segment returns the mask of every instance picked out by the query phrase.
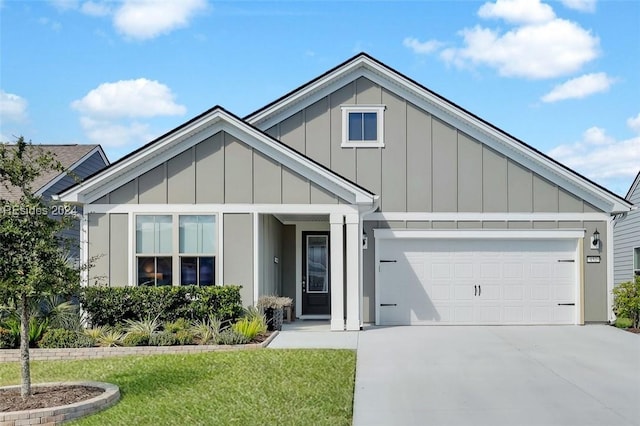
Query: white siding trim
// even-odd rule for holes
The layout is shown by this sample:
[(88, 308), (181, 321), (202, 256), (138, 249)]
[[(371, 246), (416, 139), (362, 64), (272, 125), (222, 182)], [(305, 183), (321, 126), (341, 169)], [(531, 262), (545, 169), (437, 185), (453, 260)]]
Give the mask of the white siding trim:
[(90, 204), (85, 206), (86, 213), (147, 213), (151, 212), (174, 213), (188, 212), (193, 213), (208, 213), (212, 212), (227, 213), (255, 213), (278, 214), (327, 214), (336, 213), (341, 214), (358, 213), (357, 206), (346, 204), (230, 204)]
[(84, 287), (88, 286), (88, 282), (89, 272), (88, 268), (89, 254), (89, 239), (88, 214), (82, 213), (80, 221), (80, 264), (82, 268), (80, 276), (80, 285)]
[(137, 286), (136, 275), (137, 277), (137, 271), (133, 268), (137, 268), (137, 263), (135, 262), (136, 246), (136, 228), (135, 215), (130, 213), (128, 216), (128, 223), (129, 227), (128, 232), (128, 238), (130, 242), (128, 245), (128, 277), (129, 281), (128, 286)]
[(614, 265), (615, 261), (614, 254), (614, 233), (613, 226), (614, 218), (612, 215), (607, 222), (607, 235), (606, 248), (607, 270), (607, 317), (611, 321), (615, 321), (615, 315), (613, 312), (613, 296), (612, 292), (614, 284)]
[(255, 212), (252, 214), (253, 220), (253, 282), (253, 306), (257, 303), (259, 296), (259, 283), (261, 274), (260, 273), (260, 240), (262, 228), (259, 223), (260, 215)]
[(360, 292), (360, 266), (361, 232), (359, 216), (355, 214), (345, 216), (346, 230), (346, 296), (347, 306), (346, 331), (359, 330), (361, 326), (361, 319), (360, 315), (362, 302)]
[(378, 212), (365, 215), (364, 220), (367, 221), (506, 221), (599, 221), (608, 220), (612, 216), (607, 213), (470, 213), (462, 212), (440, 213), (418, 212)]
[(216, 285), (220, 286), (224, 286), (224, 215), (221, 211), (217, 216), (218, 222), (218, 244), (216, 247), (217, 251), (216, 256), (217, 263), (216, 280)]
[(464, 230), (454, 229), (450, 230), (438, 229), (423, 229), (419, 230), (399, 229), (394, 230), (390, 229), (374, 229), (375, 240), (404, 238), (409, 239), (567, 239), (584, 238), (585, 229), (552, 229), (547, 230), (535, 229), (520, 230), (514, 229), (500, 229)]

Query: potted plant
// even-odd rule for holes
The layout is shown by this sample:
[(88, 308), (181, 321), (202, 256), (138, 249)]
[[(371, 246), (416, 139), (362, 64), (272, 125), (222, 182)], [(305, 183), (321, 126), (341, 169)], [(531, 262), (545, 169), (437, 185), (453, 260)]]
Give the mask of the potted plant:
[(283, 297), (271, 295), (264, 295), (259, 297), (257, 304), (257, 307), (263, 311), (267, 320), (268, 330), (270, 331), (281, 330), (282, 328), (284, 307), (292, 305), (292, 299), (288, 297)]

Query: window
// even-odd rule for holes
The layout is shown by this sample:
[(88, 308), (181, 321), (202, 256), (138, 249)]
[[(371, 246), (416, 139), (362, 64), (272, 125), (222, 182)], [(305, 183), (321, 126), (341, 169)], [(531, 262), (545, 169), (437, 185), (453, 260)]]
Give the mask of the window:
[(342, 106), (342, 147), (384, 147), (384, 140), (383, 142), (384, 130), (383, 122), (385, 106)]
[(138, 274), (138, 285), (149, 285), (153, 286), (162, 285), (171, 285), (172, 283), (172, 225), (172, 216), (168, 215), (141, 215), (136, 217), (136, 250)]
[(634, 276), (640, 276), (640, 247), (635, 247), (637, 248), (634, 248), (633, 262), (634, 268)]
[(180, 216), (179, 244), (180, 258), (180, 285), (214, 285), (215, 267), (214, 257), (215, 249), (215, 220), (214, 216), (196, 215), (191, 216)]
[[(216, 224), (214, 215), (137, 215), (136, 220), (136, 247), (137, 279), (138, 285), (158, 286), (163, 285), (215, 285)], [(177, 275), (173, 273), (174, 269), (179, 271)], [(177, 228), (174, 223), (178, 224)]]

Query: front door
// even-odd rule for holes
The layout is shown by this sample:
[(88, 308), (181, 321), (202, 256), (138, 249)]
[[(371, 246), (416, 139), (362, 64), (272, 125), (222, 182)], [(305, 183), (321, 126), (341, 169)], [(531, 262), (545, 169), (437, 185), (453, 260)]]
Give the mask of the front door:
[(329, 232), (314, 232), (302, 232), (303, 245), (302, 252), (302, 315), (330, 315), (330, 273)]

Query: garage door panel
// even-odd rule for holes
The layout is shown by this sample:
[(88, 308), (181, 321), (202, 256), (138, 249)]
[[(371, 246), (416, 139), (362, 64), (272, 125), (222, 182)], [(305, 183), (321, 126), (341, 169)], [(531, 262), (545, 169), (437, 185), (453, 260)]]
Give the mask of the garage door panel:
[[(574, 324), (576, 316), (576, 306), (559, 306), (558, 303), (575, 303), (577, 292), (577, 271), (574, 262), (566, 262), (576, 258), (576, 240), (444, 240), (424, 239), (398, 240), (381, 240), (379, 247), (379, 259), (395, 259), (397, 263), (381, 263), (379, 271), (379, 303), (396, 304), (394, 308), (380, 307), (380, 324)], [(482, 287), (481, 295), (474, 294), (476, 284)]]

